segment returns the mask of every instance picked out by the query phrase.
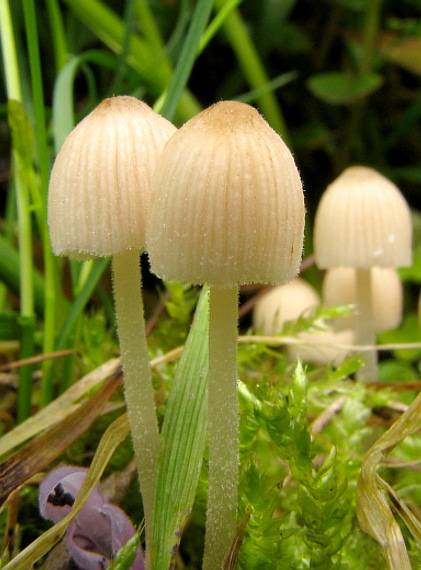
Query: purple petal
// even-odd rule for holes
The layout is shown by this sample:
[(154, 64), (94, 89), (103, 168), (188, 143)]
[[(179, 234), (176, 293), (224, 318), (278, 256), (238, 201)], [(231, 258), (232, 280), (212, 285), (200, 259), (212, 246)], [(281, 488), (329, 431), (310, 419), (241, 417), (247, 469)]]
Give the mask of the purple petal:
[[(66, 537), (67, 546), (72, 557), (76, 564), (85, 570), (102, 570), (108, 566), (119, 549), (135, 534), (135, 530), (131, 522), (124, 512), (114, 505), (105, 504), (100, 508), (82, 509), (75, 519), (69, 525)], [(139, 549), (135, 561), (131, 566), (132, 570), (144, 570), (143, 552)]]
[(82, 509), (69, 526), (66, 535), (66, 541), (68, 549), (73, 559), (79, 567), (85, 570), (102, 570), (108, 566), (112, 558), (113, 554), (111, 544), (111, 523), (109, 518), (106, 514), (95, 508), (89, 509)]
[[(87, 474), (87, 469), (75, 467), (63, 466), (52, 471), (44, 480), (40, 485), (39, 492), (39, 506), (41, 514), (44, 518), (51, 520), (56, 523), (63, 519), (71, 510), (75, 499)], [(100, 507), (106, 502), (98, 487), (96, 486), (91, 493), (84, 508), (88, 507)]]
[[(103, 570), (108, 567), (112, 559), (120, 548), (135, 534), (135, 530), (130, 520), (124, 512), (114, 505), (107, 504), (97, 485), (92, 491), (85, 505), (70, 523), (66, 535), (66, 541), (69, 552), (77, 565), (84, 570)], [(83, 468), (64, 466), (52, 471), (41, 484), (39, 490), (39, 506), (42, 516), (55, 522), (62, 520), (70, 511), (79, 492), (88, 470)], [(144, 570), (144, 552), (139, 547), (135, 561), (131, 566), (131, 570)]]
[[(135, 535), (135, 530), (132, 523), (125, 513), (121, 509), (114, 505), (110, 504), (105, 504), (102, 508), (103, 512), (107, 513), (110, 518), (111, 523), (112, 545), (113, 555), (131, 538)], [(142, 549), (139, 548), (134, 562), (131, 566), (131, 570), (143, 570), (144, 566), (144, 558)]]

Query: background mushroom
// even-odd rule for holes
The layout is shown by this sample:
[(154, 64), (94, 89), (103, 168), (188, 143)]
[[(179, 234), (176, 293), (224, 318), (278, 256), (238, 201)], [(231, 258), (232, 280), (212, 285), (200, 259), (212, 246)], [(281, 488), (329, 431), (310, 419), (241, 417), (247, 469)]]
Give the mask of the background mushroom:
[[(296, 277), (286, 284), (275, 287), (257, 301), (253, 313), (253, 322), (255, 331), (267, 335), (276, 335), (281, 334), (285, 323), (289, 321), (294, 321), (311, 309), (317, 307), (320, 303), (320, 297), (314, 288), (302, 278)], [(286, 352), (290, 361), (299, 358), (304, 362), (312, 362), (319, 365), (324, 365), (330, 363), (337, 365), (345, 358), (349, 351), (341, 346), (353, 344), (353, 335), (352, 330), (336, 331), (337, 319), (335, 319), (334, 330), (320, 330), (302, 331), (297, 334), (298, 344), (286, 344)]]
[[(374, 327), (376, 332), (383, 332), (398, 327), (402, 320), (403, 302), (403, 289), (401, 280), (396, 269), (390, 268), (372, 267), (371, 272), (371, 300), (373, 312)], [(323, 300), (327, 307), (356, 303), (356, 270), (349, 267), (340, 267), (327, 270), (323, 281)], [(338, 326), (342, 328), (355, 328), (355, 322), (356, 316), (354, 314), (336, 319)]]
[(169, 141), (159, 159), (156, 170), (147, 239), (152, 270), (162, 278), (210, 285), (209, 394), (209, 489), (204, 568), (208, 570), (219, 567), (235, 534), (238, 474), (238, 419), (236, 358), (238, 285), (245, 283), (276, 283), (288, 281), (297, 273), (301, 256), (304, 225), (304, 205), (301, 181), (290, 151), (254, 108), (239, 102), (228, 101), (215, 104), (186, 123)]
[[(317, 265), (323, 270), (341, 266), (356, 268), (356, 297), (357, 313), (355, 333), (355, 343), (362, 345), (374, 345), (375, 337), (371, 292), (371, 268), (376, 266), (383, 267), (398, 267), (412, 265), (412, 228), (410, 210), (403, 196), (395, 185), (373, 169), (361, 166), (355, 166), (347, 169), (329, 186), (323, 195), (316, 213), (314, 233), (314, 245)], [(366, 364), (360, 371), (359, 378), (377, 379), (376, 352), (364, 353)]]
[(149, 365), (149, 356), (145, 337), (140, 260), (140, 253), (144, 250), (151, 181), (157, 158), (166, 141), (176, 128), (147, 105), (133, 97), (122, 96), (103, 100), (68, 136), (56, 159), (51, 175), (49, 190), (48, 217), (52, 245), (55, 253), (83, 260), (94, 256), (113, 256), (113, 280), (117, 322), (125, 381), (125, 394), (144, 505), (147, 533), (151, 514), (155, 474), (160, 442)]
[(253, 325), (256, 332), (266, 335), (281, 334), (284, 324), (288, 321), (298, 319), (304, 312), (312, 308), (317, 307), (320, 303), (320, 297), (314, 288), (302, 278), (296, 277), (288, 283), (281, 285), (275, 287), (263, 296), (256, 302), (253, 313)]

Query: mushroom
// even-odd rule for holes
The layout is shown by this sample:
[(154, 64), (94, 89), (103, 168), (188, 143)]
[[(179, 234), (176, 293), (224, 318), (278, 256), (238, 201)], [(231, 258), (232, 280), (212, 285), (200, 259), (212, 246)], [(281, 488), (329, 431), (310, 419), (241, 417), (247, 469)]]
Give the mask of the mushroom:
[[(392, 268), (372, 267), (371, 272), (371, 300), (373, 311), (374, 328), (376, 332), (383, 332), (398, 327), (402, 320), (403, 302), (403, 293), (402, 282), (396, 269)], [(338, 267), (326, 271), (323, 282), (323, 300), (327, 307), (339, 305), (356, 303), (356, 272), (354, 268), (348, 267)], [(341, 328), (355, 328), (355, 315), (349, 315), (335, 320)]]
[(297, 274), (301, 257), (304, 226), (304, 204), (301, 180), (291, 154), (285, 144), (253, 107), (239, 102), (223, 101), (211, 106), (186, 123), (169, 141), (159, 158), (155, 173), (147, 235), (147, 247), (153, 272), (164, 279), (210, 284), (209, 376), (209, 487), (204, 569), (219, 567), (235, 534), (238, 478), (238, 432), (237, 365), (236, 361), (238, 285), (249, 283), (280, 283), (288, 281)]
[(166, 141), (176, 129), (172, 124), (152, 110), (149, 106), (133, 97), (120, 96), (105, 100), (77, 125), (67, 138), (57, 157), (51, 174), (48, 203), (48, 219), (52, 246), (56, 255), (67, 256), (77, 259), (86, 259), (95, 256), (113, 256), (113, 276), (117, 323), (125, 381), (125, 394), (144, 507), (147, 532), (151, 516), (154, 482), (160, 443), (145, 334), (140, 263), (140, 253), (145, 249), (145, 230), (148, 213), (151, 181), (157, 158)]
[(306, 311), (319, 305), (320, 301), (319, 295), (313, 287), (302, 278), (296, 277), (288, 283), (281, 285), (275, 287), (265, 294), (256, 302), (253, 313), (253, 323), (255, 331), (268, 335), (280, 334), (286, 322), (297, 319)]
[[(375, 345), (375, 334), (371, 293), (371, 268), (376, 266), (383, 267), (399, 267), (412, 265), (412, 228), (410, 210), (402, 194), (394, 184), (372, 168), (356, 166), (347, 169), (329, 186), (322, 197), (315, 217), (314, 244), (317, 265), (322, 269), (328, 269), (336, 267), (354, 267), (356, 272), (356, 297), (357, 313), (355, 335), (355, 343), (361, 345)], [(363, 379), (375, 379), (377, 375), (377, 365), (376, 352), (372, 351), (366, 355), (366, 365), (360, 370), (359, 377)]]
[[(253, 317), (254, 329), (266, 335), (276, 335), (281, 333), (286, 322), (296, 320), (307, 311), (318, 306), (320, 302), (320, 297), (314, 288), (302, 278), (296, 277), (286, 284), (275, 287), (258, 300), (254, 308)], [(335, 321), (335, 330), (318, 330), (302, 331), (297, 334), (298, 343), (286, 345), (286, 352), (290, 361), (299, 358), (304, 362), (310, 362), (320, 365), (331, 363), (337, 366), (345, 357), (349, 351), (341, 345), (351, 345), (353, 341), (353, 334), (351, 330), (341, 331), (336, 331), (336, 318)]]
[(298, 344), (287, 345), (287, 353), (290, 360), (295, 360), (298, 358), (303, 362), (310, 362), (317, 365), (323, 366), (330, 364), (337, 367), (349, 353), (352, 348), (354, 336), (353, 331), (349, 329), (345, 329), (340, 331), (332, 330), (325, 330), (303, 331), (298, 334)]

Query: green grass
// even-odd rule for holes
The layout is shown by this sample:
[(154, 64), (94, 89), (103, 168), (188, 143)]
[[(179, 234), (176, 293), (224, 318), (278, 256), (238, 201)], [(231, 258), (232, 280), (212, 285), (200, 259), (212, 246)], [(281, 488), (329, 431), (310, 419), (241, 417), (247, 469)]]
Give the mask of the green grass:
[[(0, 433), (11, 438), (2, 462), (12, 453), (25, 452), (27, 443), (39, 434), (33, 426), (43, 417), (40, 429), (48, 433), (54, 422), (62, 422), (99, 387), (91, 383), (61, 408), (60, 394), (86, 383), (80, 380), (118, 353), (108, 259), (76, 263), (53, 256), (47, 222), (48, 180), (53, 161), (72, 128), (106, 97), (123, 94), (137, 96), (179, 126), (206, 107), (222, 99), (236, 99), (255, 105), (291, 148), (304, 183), (307, 211), (305, 255), (311, 256), (313, 217), (322, 192), (348, 165), (363, 164), (379, 170), (399, 186), (412, 208), (414, 223), (414, 264), (401, 270), (404, 297), (402, 325), (377, 337), (390, 348), (381, 351), (377, 385), (353, 380), (361, 360), (350, 354), (339, 367), (290, 362), (283, 348), (250, 336), (238, 345), (241, 456), (237, 536), (223, 568), (253, 569), (380, 568), (386, 566), (375, 528), (363, 533), (357, 521), (356, 489), (367, 451), (400, 417), (402, 441), (394, 450), (384, 450), (377, 472), (418, 515), (421, 495), (415, 466), (419, 458), (420, 439), (410, 421), (419, 420), (417, 405), (409, 420), (401, 412), (413, 402), (420, 385), (421, 338), (417, 306), (421, 280), (421, 148), (419, 80), (421, 73), (421, 6), (416, 0), (399, 3), (365, 0), (289, 1), (255, 0), (125, 0), (49, 0), (45, 2), (0, 0), (1, 71), (0, 94), (0, 183), (2, 192), (0, 222), (0, 348), (1, 360)], [(207, 311), (204, 291), (191, 329), (199, 293), (183, 284), (161, 283), (145, 269), (145, 299), (157, 410), (164, 441), (155, 495), (153, 549), (161, 555), (155, 568), (164, 570), (177, 555), (190, 568), (200, 568), (204, 545), (208, 455), (205, 438), (206, 414)], [(34, 492), (27, 485), (17, 492), (19, 507), (15, 513), (12, 500), (0, 512), (0, 567), (13, 568), (13, 558), (42, 536)], [(102, 435), (124, 405), (123, 391), (117, 391), (97, 422), (56, 461), (89, 466)], [(389, 505), (400, 524), (413, 568), (420, 567), (420, 530), (405, 513), (400, 520)], [(284, 329), (289, 338), (318, 327), (333, 315), (321, 310)], [(142, 515), (139, 494), (129, 490), (122, 506), (138, 525)], [(115, 454), (109, 469), (117, 476), (132, 456), (127, 441)], [(311, 264), (302, 276), (321, 292), (322, 274)], [(240, 322), (240, 333), (249, 333), (250, 321), (248, 314)], [(20, 528), (13, 544), (4, 537)], [(240, 300), (247, 301), (251, 294), (245, 287)], [(41, 463), (40, 471), (49, 471), (53, 465)], [(66, 356), (54, 357), (58, 350), (67, 350)], [(43, 408), (51, 415), (51, 426), (45, 418)], [(180, 360), (177, 348), (187, 345)], [(192, 421), (198, 438), (192, 440)], [(164, 494), (169, 487), (176, 496)]]

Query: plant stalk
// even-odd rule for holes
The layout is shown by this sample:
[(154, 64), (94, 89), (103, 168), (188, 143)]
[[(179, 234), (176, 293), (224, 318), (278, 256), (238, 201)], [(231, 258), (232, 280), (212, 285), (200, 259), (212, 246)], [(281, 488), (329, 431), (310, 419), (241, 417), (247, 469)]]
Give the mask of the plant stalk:
[(234, 537), (236, 528), (236, 515), (238, 494), (239, 460), (237, 378), (237, 352), (238, 286), (222, 287), (211, 286), (210, 291), (209, 369), (208, 421), (209, 447), (209, 481), (205, 547), (203, 570), (213, 570), (219, 568)]
[(160, 439), (156, 415), (149, 362), (149, 354), (146, 341), (142, 291), (142, 281), (140, 263), (140, 252), (130, 250), (113, 256), (113, 281), (116, 316), (124, 378), (125, 396), (128, 414), (144, 509), (147, 552), (152, 518), (152, 511), (155, 482), (160, 445)]
[[(374, 323), (372, 301), (371, 270), (356, 268), (356, 295), (357, 313), (356, 318), (355, 341), (357, 345), (367, 346), (376, 344), (376, 337)], [(377, 351), (373, 349), (372, 351), (364, 352), (363, 356), (366, 362), (364, 366), (357, 372), (357, 379), (365, 381), (377, 381)]]

